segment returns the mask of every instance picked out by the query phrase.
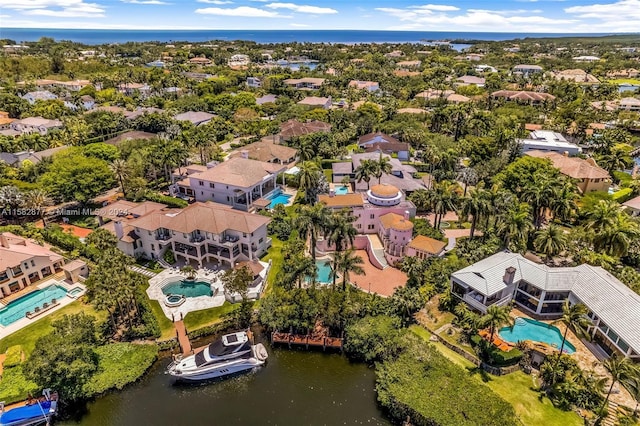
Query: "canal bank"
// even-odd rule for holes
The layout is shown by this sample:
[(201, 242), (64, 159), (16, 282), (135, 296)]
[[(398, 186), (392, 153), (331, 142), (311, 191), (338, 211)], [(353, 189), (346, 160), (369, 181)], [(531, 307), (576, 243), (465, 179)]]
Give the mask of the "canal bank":
[(319, 425), (350, 424), (390, 425), (376, 403), (374, 370), (363, 364), (349, 362), (346, 357), (336, 354), (268, 347), (269, 359), (267, 366), (257, 371), (223, 380), (197, 385), (186, 385), (176, 384), (164, 372), (171, 359), (161, 358), (140, 381), (118, 392), (109, 393), (89, 403), (74, 413), (72, 418), (55, 424), (67, 426), (76, 425), (111, 426), (143, 424), (164, 425), (206, 425), (213, 424), (236, 425)]

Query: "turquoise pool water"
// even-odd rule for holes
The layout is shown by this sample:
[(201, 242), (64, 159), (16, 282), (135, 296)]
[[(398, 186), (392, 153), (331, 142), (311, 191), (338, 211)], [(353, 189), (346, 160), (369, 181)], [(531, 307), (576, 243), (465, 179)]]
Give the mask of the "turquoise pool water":
[[(520, 341), (528, 340), (545, 343), (560, 349), (562, 342), (562, 335), (560, 331), (557, 327), (527, 318), (517, 318), (514, 327), (505, 327), (499, 330), (499, 334), (501, 338), (509, 342), (516, 343)], [(567, 340), (565, 343), (563, 351), (566, 353), (571, 354), (575, 352), (575, 347)]]
[[(327, 258), (322, 260), (318, 260), (315, 262), (316, 268), (316, 282), (320, 284), (332, 284), (331, 272), (331, 268), (329, 265), (325, 265)], [(308, 277), (308, 281), (312, 281), (310, 277)]]
[(12, 301), (4, 308), (0, 309), (0, 325), (7, 326), (25, 317), (26, 312), (33, 312), (36, 307), (41, 307), (45, 303), (51, 303), (51, 299), (62, 299), (67, 293), (66, 289), (56, 285), (52, 285), (45, 288), (37, 290)]
[(287, 204), (292, 195), (282, 193), (282, 191), (278, 190), (277, 191), (270, 195), (267, 199), (272, 201), (271, 202), (268, 208), (271, 209), (280, 204)]
[(182, 281), (173, 282), (166, 285), (161, 289), (164, 295), (175, 294), (182, 295), (186, 297), (212, 296), (210, 285), (210, 283), (202, 281), (192, 281), (180, 280)]
[(336, 186), (335, 189), (335, 194), (338, 195), (344, 195), (349, 193), (349, 191), (347, 187), (345, 186)]

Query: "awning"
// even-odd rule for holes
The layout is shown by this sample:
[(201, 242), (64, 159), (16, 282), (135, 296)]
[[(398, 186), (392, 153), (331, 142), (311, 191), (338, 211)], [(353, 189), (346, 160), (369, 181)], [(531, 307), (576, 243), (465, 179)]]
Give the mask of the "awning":
[(296, 175), (300, 172), (300, 168), (297, 166), (295, 166), (290, 169), (286, 171), (285, 170), (285, 174), (292, 175)]

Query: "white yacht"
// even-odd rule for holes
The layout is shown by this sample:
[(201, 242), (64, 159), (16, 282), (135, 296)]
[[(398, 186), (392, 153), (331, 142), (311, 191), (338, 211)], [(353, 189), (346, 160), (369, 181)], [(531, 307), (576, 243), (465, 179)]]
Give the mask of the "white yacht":
[(264, 365), (268, 356), (266, 349), (262, 344), (252, 345), (246, 332), (238, 332), (225, 335), (221, 339), (217, 340), (201, 351), (188, 357), (177, 359), (169, 365), (167, 373), (179, 380), (186, 381), (198, 381), (217, 378), (255, 368)]

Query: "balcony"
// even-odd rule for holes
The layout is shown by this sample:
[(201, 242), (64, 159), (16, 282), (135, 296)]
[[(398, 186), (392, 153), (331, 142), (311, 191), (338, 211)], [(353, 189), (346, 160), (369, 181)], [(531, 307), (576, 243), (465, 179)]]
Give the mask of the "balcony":
[(166, 241), (170, 239), (171, 238), (171, 234), (167, 234), (169, 233), (165, 234), (156, 234), (156, 235), (155, 239), (159, 241)]
[(196, 243), (197, 244), (202, 243), (205, 239), (205, 237), (201, 235), (196, 235), (194, 236), (190, 236), (192, 237), (188, 240), (192, 243)]

